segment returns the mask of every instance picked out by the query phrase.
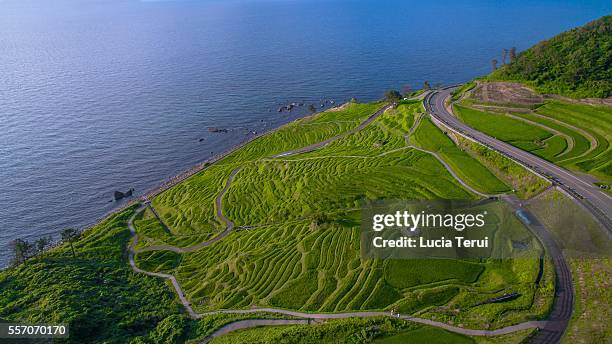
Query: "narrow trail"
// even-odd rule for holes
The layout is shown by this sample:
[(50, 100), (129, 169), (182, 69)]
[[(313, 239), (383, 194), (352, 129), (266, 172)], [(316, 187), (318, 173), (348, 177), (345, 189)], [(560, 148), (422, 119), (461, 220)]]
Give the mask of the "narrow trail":
[(316, 150), (325, 146), (330, 143), (348, 135), (355, 133), (360, 131), (366, 127), (372, 122), (386, 111), (391, 108), (395, 107), (398, 104), (394, 103), (383, 107), (370, 116), (363, 122), (356, 127), (345, 132), (320, 142), (316, 143), (303, 147), (277, 154), (273, 156), (274, 158), (291, 156), (304, 153), (310, 152)]
[(154, 277), (165, 278), (170, 280), (181, 302), (187, 311), (191, 318), (198, 319), (198, 313), (194, 312), (190, 304), (182, 290), (179, 283), (173, 275), (151, 272), (143, 270), (137, 267), (134, 257), (135, 255), (135, 249), (134, 249), (138, 242), (138, 237), (133, 222), (136, 217), (146, 209), (147, 205), (143, 205), (132, 215), (128, 221), (128, 227), (132, 236), (132, 240), (128, 248), (128, 260), (134, 272), (141, 273)]
[(460, 177), (457, 174), (447, 162), (443, 159), (435, 152), (423, 149), (415, 146), (410, 143), (410, 138), (419, 125), (422, 120), (426, 115), (422, 114), (417, 117), (412, 127), (410, 128), (409, 133), (405, 134), (404, 136), (407, 146), (407, 147), (427, 153), (435, 157), (446, 169), (451, 175), (455, 179), (464, 187), (470, 191), (482, 197), (486, 197), (497, 196), (495, 195), (483, 193), (477, 190), (471, 186)]
[[(211, 240), (192, 246), (184, 248), (180, 248), (169, 245), (160, 245), (152, 246), (136, 251), (135, 247), (138, 243), (138, 235), (134, 226), (134, 220), (139, 215), (149, 206), (155, 215), (156, 213), (148, 200), (127, 220), (132, 239), (128, 247), (128, 257), (129, 263), (134, 272), (170, 280), (182, 304), (191, 318), (196, 319), (216, 314), (238, 314), (266, 312), (301, 318), (302, 319), (249, 319), (232, 322), (218, 329), (205, 339), (204, 342), (235, 330), (251, 327), (296, 324), (310, 324), (330, 319), (361, 318), (388, 316), (443, 329), (460, 334), (476, 336), (496, 336), (533, 328), (544, 328), (552, 325), (547, 321), (528, 321), (518, 324), (494, 330), (487, 330), (469, 329), (423, 318), (377, 311), (371, 312), (315, 313), (307, 313), (275, 308), (258, 308), (231, 310), (220, 310), (202, 313), (195, 312), (174, 275), (146, 271), (137, 267), (134, 256), (138, 252), (161, 250), (167, 250), (179, 253), (192, 252), (210, 245), (226, 237), (234, 228), (234, 223), (223, 214), (221, 205), (223, 197), (229, 189), (234, 178), (242, 167), (237, 167), (230, 174), (224, 187), (215, 200), (216, 214), (226, 225), (226, 229)], [(363, 129), (395, 104), (391, 104), (380, 109), (369, 117), (356, 128), (321, 142), (275, 155), (274, 158), (285, 157), (308, 152), (318, 149), (334, 141)], [(434, 155), (461, 184), (469, 190), (484, 197), (490, 196), (475, 190), (459, 178), (450, 167), (434, 153), (430, 152), (409, 145), (393, 151), (412, 148)], [(380, 155), (388, 154), (391, 152), (385, 152)]]
[[(217, 217), (226, 224), (225, 230), (211, 239), (192, 246), (184, 247), (178, 247), (170, 245), (153, 245), (136, 251), (138, 252), (142, 252), (163, 250), (167, 250), (179, 253), (193, 252), (205, 247), (209, 246), (225, 238), (234, 228), (234, 223), (222, 213), (221, 203), (224, 196), (227, 192), (236, 174), (240, 171), (241, 167), (238, 167), (231, 172), (224, 187), (216, 198), (215, 200), (216, 212)], [(150, 202), (144, 203), (156, 214), (154, 209)], [(162, 220), (158, 216), (157, 218), (164, 228), (168, 228)]]
[[(543, 328), (550, 325), (548, 321), (527, 321), (522, 323), (493, 330), (486, 330), (470, 329), (451, 325), (433, 320), (405, 315), (392, 314), (389, 312), (382, 312), (378, 311), (366, 312), (326, 313), (307, 313), (274, 308), (256, 308), (258, 309), (238, 310), (224, 310), (199, 314), (205, 316), (222, 313), (227, 314), (244, 314), (261, 312), (281, 314), (294, 317), (301, 318), (292, 321), (301, 321), (301, 324), (319, 323), (320, 321), (327, 320), (353, 318), (390, 317), (396, 318), (429, 326), (440, 328), (453, 332), (473, 336), (497, 336), (534, 328)], [(235, 329), (240, 329), (268, 325), (279, 325), (272, 320), (268, 320), (258, 319), (258, 321), (251, 324), (244, 324)], [(232, 324), (246, 322), (244, 319), (230, 324), (220, 328), (207, 337), (203, 342), (230, 332), (225, 328)]]

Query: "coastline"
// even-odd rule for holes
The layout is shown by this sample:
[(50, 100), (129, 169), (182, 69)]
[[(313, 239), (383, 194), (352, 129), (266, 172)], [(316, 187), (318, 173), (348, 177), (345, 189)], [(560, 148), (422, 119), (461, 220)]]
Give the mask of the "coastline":
[[(125, 203), (105, 213), (101, 216), (97, 218), (89, 225), (79, 230), (81, 233), (86, 231), (93, 227), (111, 215), (118, 213), (136, 204), (149, 201), (153, 198), (200, 172), (211, 166), (238, 150), (258, 139), (266, 135), (281, 129), (299, 120), (313, 118), (325, 112), (341, 107), (350, 102), (350, 100), (342, 104), (296, 118), (276, 127), (271, 127), (254, 135), (252, 135), (222, 152), (198, 163), (192, 167), (174, 176), (164, 179), (156, 186), (140, 195), (136, 195), (125, 201)], [(56, 242), (59, 245), (61, 241)]]
[(349, 103), (347, 102), (335, 107), (331, 107), (318, 112), (316, 112), (299, 117), (281, 125), (262, 131), (247, 138), (222, 152), (215, 155), (176, 175), (162, 181), (161, 184), (139, 196), (132, 199), (126, 205), (126, 207), (138, 200), (145, 202), (148, 201), (185, 180), (209, 167), (252, 142), (268, 134), (275, 132), (297, 121), (315, 117), (325, 112), (332, 111)]

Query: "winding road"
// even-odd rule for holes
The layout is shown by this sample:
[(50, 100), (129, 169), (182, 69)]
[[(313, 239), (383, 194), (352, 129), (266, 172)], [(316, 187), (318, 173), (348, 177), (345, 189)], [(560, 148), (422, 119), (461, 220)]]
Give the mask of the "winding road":
[[(556, 187), (567, 194), (572, 196), (575, 201), (589, 211), (607, 230), (608, 234), (612, 233), (610, 216), (612, 209), (612, 199), (594, 186), (560, 167), (511, 145), (484, 134), (468, 126), (452, 114), (452, 110), (447, 106), (453, 86), (440, 90), (434, 91), (427, 95), (424, 101), (426, 110), (433, 118), (444, 126), (469, 139), (477, 142), (499, 152), (553, 182)], [(523, 222), (539, 238), (553, 262), (556, 276), (555, 293), (552, 310), (547, 324), (529, 341), (535, 343), (559, 343), (569, 323), (573, 311), (574, 295), (571, 272), (562, 251), (551, 234), (538, 220), (532, 213), (522, 207), (521, 202), (513, 196), (502, 196), (504, 200), (527, 217), (528, 223)]]
[(554, 164), (532, 154), (480, 132), (462, 122), (452, 114), (450, 109), (446, 107), (447, 100), (451, 97), (452, 87), (430, 92), (424, 99), (425, 109), (433, 118), (461, 135), (495, 150), (539, 174), (551, 180), (562, 189), (573, 196), (576, 201), (590, 212), (608, 231), (612, 234), (612, 222), (610, 218), (612, 211), (612, 198), (604, 193), (596, 186), (586, 181), (566, 170)]

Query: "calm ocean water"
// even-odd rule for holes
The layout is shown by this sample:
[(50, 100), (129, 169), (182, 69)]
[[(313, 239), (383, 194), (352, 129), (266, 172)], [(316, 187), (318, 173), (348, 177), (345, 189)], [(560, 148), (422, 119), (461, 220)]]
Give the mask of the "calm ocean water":
[[(18, 237), (32, 239), (56, 233), (67, 226), (83, 228), (123, 203), (111, 201), (113, 191), (134, 188), (139, 195), (166, 179), (244, 140), (249, 130), (262, 131), (301, 116), (301, 112), (278, 114), (276, 108), (291, 101), (319, 102), (322, 98), (341, 101), (354, 97), (363, 101), (379, 98), (386, 89), (409, 85), (417, 88), (424, 81), (447, 84), (465, 81), (489, 71), (491, 58), (500, 59), (501, 49), (516, 46), (520, 51), (538, 41), (611, 12), (612, 6), (606, 1), (541, 2), (535, 5), (531, 1), (494, 4), (489, 1), (285, 1), (0, 1), (0, 267), (9, 262), (8, 242)], [(228, 133), (210, 133), (207, 127), (231, 128)]]

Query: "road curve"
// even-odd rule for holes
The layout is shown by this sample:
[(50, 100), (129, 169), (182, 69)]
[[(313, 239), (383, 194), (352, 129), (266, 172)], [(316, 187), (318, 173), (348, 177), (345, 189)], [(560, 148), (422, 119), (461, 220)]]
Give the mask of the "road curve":
[(560, 342), (569, 324), (573, 312), (574, 298), (574, 292), (571, 271), (561, 249), (551, 234), (533, 213), (523, 207), (521, 201), (514, 195), (506, 195), (501, 198), (516, 210), (521, 212), (529, 220), (528, 222), (522, 221), (536, 236), (544, 246), (546, 251), (553, 261), (555, 273), (555, 291), (552, 308), (548, 318), (548, 323), (533, 337), (528, 341), (531, 343), (540, 343), (544, 344)]
[[(237, 167), (231, 172), (224, 187), (215, 200), (216, 212), (217, 217), (225, 223), (226, 227), (223, 232), (220, 233), (211, 239), (192, 246), (184, 247), (178, 247), (170, 245), (152, 245), (137, 251), (139, 252), (167, 250), (179, 253), (193, 252), (210, 245), (225, 238), (234, 228), (234, 223), (222, 213), (221, 203), (224, 196), (227, 192), (236, 174), (240, 171), (241, 167)], [(149, 201), (144, 203), (150, 208), (161, 224), (169, 232), (171, 232), (168, 226), (164, 223), (150, 203)]]
[(585, 181), (568, 171), (548, 161), (478, 131), (462, 122), (449, 111), (445, 104), (451, 93), (452, 87), (430, 92), (424, 99), (425, 110), (436, 120), (442, 123), (451, 129), (469, 138), (487, 146), (518, 162), (541, 175), (545, 176), (575, 198), (577, 202), (589, 211), (608, 231), (612, 234), (612, 221), (609, 216), (612, 212), (612, 198), (599, 190), (599, 188)]
[[(571, 272), (562, 252), (553, 237), (531, 212), (524, 208), (519, 200), (513, 195), (501, 196), (504, 201), (511, 205), (515, 210), (520, 211), (529, 219), (528, 223), (522, 222), (535, 234), (545, 247), (546, 251), (553, 261), (556, 279), (553, 305), (548, 321), (534, 337), (530, 338), (529, 343), (556, 343), (560, 342), (570, 321), (573, 310), (574, 294)], [(529, 163), (528, 167), (546, 175), (556, 176), (555, 171), (560, 168), (553, 165), (555, 169), (547, 170), (548, 162), (538, 164), (538, 160), (542, 160), (518, 149), (481, 133), (466, 125), (453, 116), (444, 105), (450, 94), (449, 89), (440, 91), (436, 97), (436, 92), (432, 93), (432, 98), (425, 98), (426, 109), (435, 119), (464, 136), (468, 137), (502, 153), (507, 156), (524, 164)], [(584, 199), (576, 198), (580, 202), (584, 202)], [(521, 154), (515, 154), (515, 150), (518, 150)], [(598, 217), (602, 214), (592, 213)], [(605, 217), (599, 221), (606, 221)], [(561, 184), (556, 186), (561, 188)]]

